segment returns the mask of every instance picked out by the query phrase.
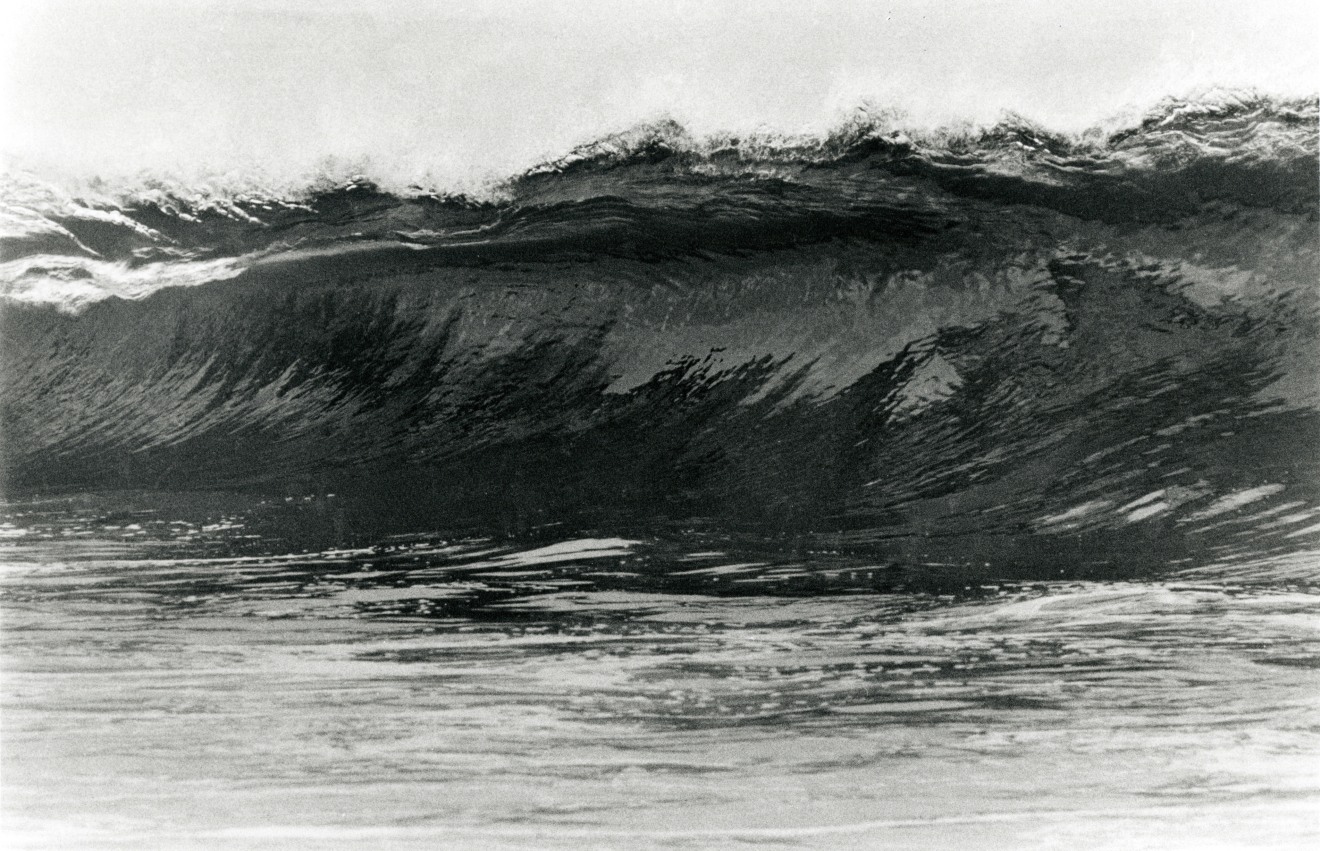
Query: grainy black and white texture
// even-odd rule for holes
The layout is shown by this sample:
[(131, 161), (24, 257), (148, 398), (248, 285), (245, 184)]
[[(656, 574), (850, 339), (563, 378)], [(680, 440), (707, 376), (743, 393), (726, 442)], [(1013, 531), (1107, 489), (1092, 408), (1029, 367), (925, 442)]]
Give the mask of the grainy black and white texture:
[(697, 133), (666, 117), (600, 138), (476, 192), (387, 186), (369, 174), (277, 191), (149, 181), (113, 187), (12, 170), (2, 178), (0, 357), (4, 818), (13, 841), (32, 847), (1280, 847), (1307, 847), (1320, 837), (1320, 102), (1245, 88), (1163, 98), (1137, 117), (1080, 133), (1013, 116), (988, 124), (917, 128), (888, 112), (860, 109), (821, 133)]

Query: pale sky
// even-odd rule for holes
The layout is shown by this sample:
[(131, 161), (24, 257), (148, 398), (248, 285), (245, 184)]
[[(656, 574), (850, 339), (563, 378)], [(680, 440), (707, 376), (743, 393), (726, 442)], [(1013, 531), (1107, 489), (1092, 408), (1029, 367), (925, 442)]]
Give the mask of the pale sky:
[(380, 177), (399, 182), (426, 174), (452, 181), (507, 174), (597, 135), (670, 114), (697, 133), (760, 128), (790, 132), (823, 130), (862, 101), (902, 108), (919, 124), (991, 120), (1010, 109), (1058, 129), (1073, 130), (1169, 95), (1212, 85), (1251, 86), (1285, 95), (1320, 91), (1320, 4), (1311, 0), (1024, 0), (861, 2), (720, 2), (465, 2), (306, 0), (42, 0), (0, 1), (0, 147), (14, 162), (89, 174), (259, 169), (276, 176), (304, 174), (323, 157), (369, 158)]

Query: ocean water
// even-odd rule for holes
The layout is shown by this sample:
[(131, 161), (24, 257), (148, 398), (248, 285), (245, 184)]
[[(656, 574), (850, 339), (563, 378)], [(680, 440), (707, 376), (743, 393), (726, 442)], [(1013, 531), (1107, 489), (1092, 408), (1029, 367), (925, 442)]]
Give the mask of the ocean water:
[[(578, 538), (527, 548), (490, 540), (402, 540), (374, 548), (280, 556), (171, 556), (171, 541), (145, 542), (84, 514), (54, 533), (11, 526), (2, 582), (5, 819), (11, 847), (122, 848), (387, 847), (557, 848), (872, 847), (1305, 848), (1320, 838), (1320, 592), (1314, 551), (1236, 571), (1189, 570), (1141, 581), (1003, 581), (886, 591), (909, 580), (861, 559), (740, 553), (721, 543)], [(807, 572), (825, 584), (806, 594), (792, 579)], [(136, 525), (170, 525), (144, 514)]]
[(386, 191), (365, 177), (284, 196), (218, 185), (69, 186), (28, 174), (4, 176), (0, 316), (0, 711), (0, 809), (9, 846), (39, 848), (851, 848), (1307, 848), (1320, 844), (1320, 105), (1224, 93), (1161, 104), (1131, 127), (1068, 137), (1016, 120), (980, 130), (908, 132), (877, 119), (850, 123), (819, 139), (695, 137), (665, 121), (601, 140), (509, 180), (486, 198)]

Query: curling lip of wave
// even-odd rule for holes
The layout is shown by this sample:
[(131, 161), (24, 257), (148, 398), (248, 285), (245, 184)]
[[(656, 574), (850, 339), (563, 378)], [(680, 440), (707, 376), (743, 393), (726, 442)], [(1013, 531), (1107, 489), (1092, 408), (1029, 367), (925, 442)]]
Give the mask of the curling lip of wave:
[[(664, 162), (703, 173), (746, 172), (754, 175), (775, 167), (827, 166), (883, 150), (891, 154), (987, 161), (1021, 169), (1035, 161), (1061, 169), (1115, 169), (1173, 165), (1198, 157), (1269, 160), (1314, 151), (1314, 134), (1309, 132), (1320, 116), (1318, 98), (1278, 99), (1252, 91), (1214, 89), (1191, 98), (1166, 98), (1134, 122), (1072, 134), (1058, 134), (1014, 113), (992, 127), (957, 126), (924, 130), (905, 127), (900, 116), (886, 110), (861, 108), (826, 135), (717, 134), (697, 139), (673, 119), (659, 119), (579, 145), (561, 157), (534, 166), (504, 182), (489, 186), (484, 198), (414, 185), (390, 190), (400, 197), (428, 196), (466, 205), (506, 202), (528, 180), (549, 175), (607, 170), (620, 166)], [(145, 174), (114, 185), (99, 178), (77, 184), (73, 192), (31, 175), (14, 174), (0, 181), (0, 196), (8, 207), (26, 207), (41, 215), (99, 216), (119, 208), (154, 208), (166, 216), (188, 221), (222, 217), (259, 225), (263, 216), (292, 211), (314, 212), (316, 198), (377, 185), (358, 167), (330, 164), (325, 172), (301, 186), (276, 187), (232, 173), (192, 182)]]
[[(1210, 199), (1303, 212), (1316, 208), (1318, 101), (1273, 99), (1252, 93), (1218, 91), (1193, 100), (1167, 99), (1132, 127), (1065, 137), (1013, 117), (989, 129), (902, 132), (889, 115), (861, 113), (822, 138), (715, 136), (697, 140), (672, 121), (655, 122), (597, 140), (509, 180), (488, 200), (423, 192), (391, 194), (362, 176), (335, 185), (323, 180), (301, 192), (275, 193), (248, 184), (233, 192), (217, 184), (186, 187), (153, 179), (133, 189), (111, 190), (98, 183), (73, 193), (20, 173), (0, 179), (0, 250), (28, 261), (0, 267), (4, 295), (19, 301), (56, 303), (72, 311), (106, 297), (137, 298), (150, 293), (151, 278), (166, 286), (224, 279), (281, 254), (291, 259), (348, 250), (437, 247), (436, 262), (446, 263), (476, 249), (613, 252), (626, 245), (643, 254), (773, 247), (860, 229), (877, 218), (910, 223), (918, 232), (947, 226), (949, 204), (959, 200), (1036, 206), (1083, 218), (1140, 221), (1189, 212)], [(87, 258), (34, 278), (33, 255)], [(197, 265), (226, 257), (230, 264)]]

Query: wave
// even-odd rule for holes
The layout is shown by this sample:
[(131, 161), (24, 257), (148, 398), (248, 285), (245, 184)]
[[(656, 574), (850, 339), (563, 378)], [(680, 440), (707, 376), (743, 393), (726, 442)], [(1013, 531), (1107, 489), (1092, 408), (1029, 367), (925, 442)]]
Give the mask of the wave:
[[(97, 179), (71, 188), (16, 172), (0, 180), (0, 247), (10, 260), (43, 254), (140, 264), (230, 258), (246, 266), (310, 250), (384, 248), (430, 249), (439, 265), (464, 257), (590, 255), (672, 256), (696, 250), (751, 250), (880, 231), (888, 238), (905, 228), (918, 232), (955, 225), (968, 204), (1025, 205), (1110, 224), (1170, 222), (1217, 202), (1306, 214), (1318, 206), (1317, 126), (1320, 101), (1280, 100), (1249, 92), (1218, 91), (1194, 100), (1168, 98), (1134, 124), (1069, 136), (1053, 133), (1013, 115), (993, 127), (906, 131), (884, 110), (862, 110), (824, 137), (732, 136), (693, 137), (674, 121), (659, 121), (597, 140), (472, 196), (429, 191), (387, 191), (360, 174), (337, 182), (328, 171), (300, 190), (265, 189), (251, 178), (228, 175), (200, 184), (149, 178), (115, 187)], [(9, 264), (0, 272), (10, 297), (58, 301), (60, 288), (34, 286), (30, 266)], [(89, 262), (76, 273), (90, 287), (101, 278)], [(124, 295), (122, 288), (108, 286), (105, 295)]]
[(525, 533), (548, 525), (654, 536), (666, 530), (715, 530), (751, 542), (873, 554), (900, 561), (1083, 571), (1102, 565), (1212, 565), (1307, 550), (1320, 534), (1320, 319), (1316, 102), (1238, 95), (1164, 103), (1133, 125), (1066, 138), (1017, 119), (979, 130), (900, 132), (885, 115), (864, 117), (817, 139), (693, 137), (666, 121), (604, 139), (515, 177), (484, 197), (387, 191), (365, 179), (284, 196), (163, 189), (96, 201), (11, 177), (6, 188), (6, 306), (0, 321), (5, 487), (12, 494), (124, 489), (337, 493), (333, 536), (354, 538), (427, 527)]

